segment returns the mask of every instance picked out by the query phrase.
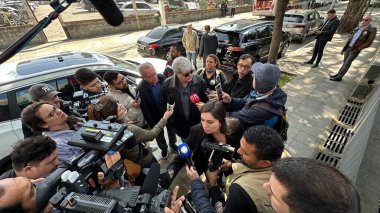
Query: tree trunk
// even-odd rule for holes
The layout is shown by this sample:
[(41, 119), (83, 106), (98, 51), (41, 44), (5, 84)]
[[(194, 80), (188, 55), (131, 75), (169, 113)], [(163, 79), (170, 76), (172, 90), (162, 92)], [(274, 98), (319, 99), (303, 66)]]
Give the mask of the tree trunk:
[(364, 15), (368, 8), (370, 3), (370, 0), (349, 0), (347, 7), (341, 19), (340, 25), (337, 31), (341, 34), (347, 33), (351, 33), (354, 28), (358, 26), (358, 24)]
[(284, 14), (286, 10), (289, 0), (278, 0), (275, 6), (275, 15), (274, 28), (272, 36), (271, 44), (268, 59), (268, 63), (275, 64), (277, 59), (281, 40), (282, 38), (282, 30)]

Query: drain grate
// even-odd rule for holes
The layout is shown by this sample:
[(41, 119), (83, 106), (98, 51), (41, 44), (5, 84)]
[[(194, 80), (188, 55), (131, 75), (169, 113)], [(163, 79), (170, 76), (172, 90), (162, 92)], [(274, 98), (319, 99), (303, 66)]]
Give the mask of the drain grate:
[(327, 163), (332, 166), (336, 167), (340, 159), (340, 158), (335, 157), (325, 153), (319, 152), (317, 155), (316, 159)]
[(343, 123), (349, 125), (353, 126), (356, 122), (359, 116), (361, 109), (362, 108), (354, 106), (347, 104), (344, 108), (338, 120)]
[(364, 105), (363, 104), (363, 103), (351, 100), (349, 100), (346, 102), (360, 106)]
[(332, 151), (338, 154), (342, 154), (346, 145), (348, 141), (349, 135), (350, 137), (351, 130), (349, 130), (343, 127), (338, 125), (334, 125), (330, 134), (324, 144), (324, 147), (331, 151)]

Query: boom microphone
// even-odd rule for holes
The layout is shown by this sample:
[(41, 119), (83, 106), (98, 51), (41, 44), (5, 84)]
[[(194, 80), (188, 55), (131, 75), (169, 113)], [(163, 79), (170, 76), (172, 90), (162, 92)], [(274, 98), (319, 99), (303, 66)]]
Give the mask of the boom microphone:
[(151, 195), (151, 197), (155, 196), (157, 189), (159, 181), (160, 171), (160, 165), (156, 162), (151, 165), (151, 166), (143, 183), (141, 189), (140, 194), (146, 194), (146, 193)]
[(118, 26), (123, 23), (124, 19), (123, 15), (116, 5), (116, 3), (112, 0), (90, 0), (90, 1), (99, 12), (107, 23), (113, 26)]
[(181, 143), (178, 147), (178, 152), (181, 158), (185, 158), (190, 169), (191, 166), (193, 166), (191, 159), (190, 160), (191, 152), (189, 146), (185, 143)]

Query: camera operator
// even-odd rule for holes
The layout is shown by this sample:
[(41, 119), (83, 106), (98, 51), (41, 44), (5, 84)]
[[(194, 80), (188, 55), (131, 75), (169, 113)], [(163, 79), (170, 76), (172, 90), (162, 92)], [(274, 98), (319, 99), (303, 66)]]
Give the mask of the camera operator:
[[(272, 163), (280, 158), (284, 148), (283, 140), (277, 132), (269, 127), (260, 125), (252, 127), (245, 131), (243, 136), (240, 141), (240, 148), (237, 150), (241, 157), (242, 163), (232, 163), (232, 167), (233, 173), (227, 178), (226, 183), (227, 200), (225, 201), (221, 191), (217, 185), (218, 171), (206, 173), (210, 186), (209, 191), (213, 205), (218, 212), (274, 212), (270, 206), (270, 201), (262, 186), (268, 181), (271, 175)], [(208, 199), (204, 199), (204, 191), (203, 184), (199, 178), (198, 173), (192, 166), (189, 170), (186, 166), (188, 177), (192, 180), (191, 185), (191, 194), (197, 209), (204, 209), (209, 203)]]
[[(220, 144), (229, 144), (237, 150), (239, 147), (239, 141), (243, 133), (243, 129), (239, 123), (240, 122), (232, 122), (227, 125), (226, 118), (226, 112), (223, 103), (218, 101), (210, 101), (205, 104), (201, 110), (201, 123), (191, 127), (189, 137), (185, 140), (193, 154), (192, 159), (199, 175), (207, 171), (209, 166), (208, 160), (212, 152), (201, 148), (201, 144), (204, 139), (206, 139), (210, 142)], [(169, 173), (173, 173), (173, 179), (185, 163), (186, 165), (186, 160), (177, 155), (169, 165), (168, 168)], [(222, 171), (227, 171), (229, 166), (227, 165), (231, 164), (232, 160), (230, 156), (224, 156), (225, 160), (222, 166)], [(232, 154), (235, 158), (239, 157), (236, 152)], [(226, 130), (230, 128), (230, 132)]]
[[(144, 167), (149, 167), (152, 163), (157, 161), (153, 155), (150, 147), (146, 143), (148, 141), (154, 140), (161, 132), (166, 125), (167, 121), (174, 112), (171, 110), (167, 110), (160, 121), (150, 130), (146, 130), (125, 121), (126, 114), (125, 109), (123, 105), (117, 103), (115, 99), (109, 96), (102, 96), (96, 104), (89, 105), (88, 110), (88, 115), (90, 119), (95, 120), (101, 121), (106, 119), (111, 116), (115, 116), (114, 120), (110, 120), (113, 122), (123, 123), (126, 125), (127, 129), (134, 133), (136, 141), (136, 144), (128, 144), (127, 151), (126, 155), (128, 159)], [(141, 146), (141, 143), (145, 143), (146, 145), (145, 147)]]
[[(36, 202), (37, 194), (36, 187), (35, 183), (43, 181), (42, 179), (36, 180), (31, 180), (24, 177), (18, 177), (14, 178), (9, 178), (0, 180), (0, 213), (40, 213), (57, 212), (61, 212), (54, 209), (54, 207), (47, 202), (46, 205), (43, 209), (37, 209)], [(107, 181), (104, 181), (104, 175), (102, 172), (98, 172), (98, 182), (107, 188), (119, 188), (118, 181), (111, 180)], [(104, 156), (107, 167), (110, 168), (120, 159), (120, 154), (116, 152), (112, 154), (107, 154)]]
[[(59, 108), (67, 114), (69, 114), (69, 108), (67, 107), (62, 107), (64, 106), (63, 102), (58, 96), (59, 92), (54, 89), (51, 85), (47, 84), (36, 84), (29, 88), (28, 92), (31, 98), (33, 103), (42, 102), (46, 102)], [(34, 131), (28, 127), (23, 123), (22, 124), (22, 129), (24, 137), (25, 138), (33, 136), (41, 135), (41, 132), (35, 131)]]
[(360, 213), (360, 199), (357, 191), (351, 181), (335, 168), (323, 162), (312, 159), (302, 158), (284, 158), (279, 161), (274, 163), (269, 181), (262, 186), (270, 198), (272, 207), (276, 213), (304, 212), (323, 213), (327, 212), (344, 213)]
[(74, 116), (69, 116), (60, 109), (50, 104), (43, 102), (38, 102), (30, 105), (23, 109), (21, 116), (22, 122), (35, 131), (41, 131), (44, 135), (48, 136), (57, 143), (58, 159), (62, 162), (66, 161), (74, 154), (78, 153), (81, 149), (81, 148), (68, 145), (67, 143), (68, 141), (82, 125), (82, 121)]
[(103, 79), (109, 84), (109, 93), (108, 95), (112, 97), (120, 103), (125, 107), (126, 111), (125, 121), (135, 125), (141, 127), (145, 124), (144, 116), (140, 107), (140, 98), (136, 94), (136, 92), (134, 88), (128, 84), (125, 76), (116, 71), (108, 71), (104, 74)]
[(19, 141), (13, 148), (13, 150), (10, 155), (12, 162), (12, 169), (6, 172), (0, 176), (0, 179), (19, 177), (25, 177), (29, 179), (36, 179), (44, 177), (54, 171), (58, 167), (59, 163), (58, 156), (58, 152), (56, 147), (56, 143), (48, 137), (44, 136), (35, 136)]

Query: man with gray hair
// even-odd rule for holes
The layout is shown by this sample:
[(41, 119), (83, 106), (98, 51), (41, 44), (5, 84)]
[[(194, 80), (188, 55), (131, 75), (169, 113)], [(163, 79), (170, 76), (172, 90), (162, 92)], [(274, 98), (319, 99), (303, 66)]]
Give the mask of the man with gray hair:
[(191, 63), (187, 58), (180, 56), (175, 59), (172, 64), (174, 75), (166, 80), (161, 87), (160, 100), (161, 110), (166, 110), (167, 105), (174, 105), (174, 113), (168, 122), (173, 126), (177, 134), (182, 138), (188, 138), (190, 127), (200, 122), (200, 113), (196, 105), (191, 103), (190, 96), (193, 94), (197, 94), (202, 102), (206, 102), (208, 99), (205, 93), (207, 87), (205, 82), (200, 76), (194, 75)]
[(253, 73), (253, 86), (254, 90), (244, 98), (232, 98), (227, 94), (223, 92), (223, 102), (229, 103), (227, 109), (229, 111), (229, 116), (238, 118), (245, 128), (246, 129), (255, 125), (262, 125), (264, 124), (273, 127), (276, 121), (280, 112), (279, 112), (285, 105), (287, 99), (287, 95), (278, 85), (281, 73), (279, 68), (275, 65), (271, 64), (265, 64), (258, 62), (256, 62), (251, 69)]
[[(163, 113), (160, 108), (160, 90), (163, 83), (166, 79), (165, 75), (161, 74), (158, 74), (152, 64), (148, 62), (139, 65), (139, 70), (142, 80), (137, 87), (137, 90), (140, 96), (140, 107), (142, 111), (146, 121), (151, 129), (159, 122), (162, 117)], [(164, 134), (163, 130), (156, 139), (158, 145), (161, 150), (161, 154), (163, 158), (167, 157), (168, 153), (168, 148)], [(172, 149), (172, 151), (177, 152), (175, 142), (176, 144), (176, 138), (174, 130), (169, 124), (166, 125), (169, 139), (169, 144)]]

